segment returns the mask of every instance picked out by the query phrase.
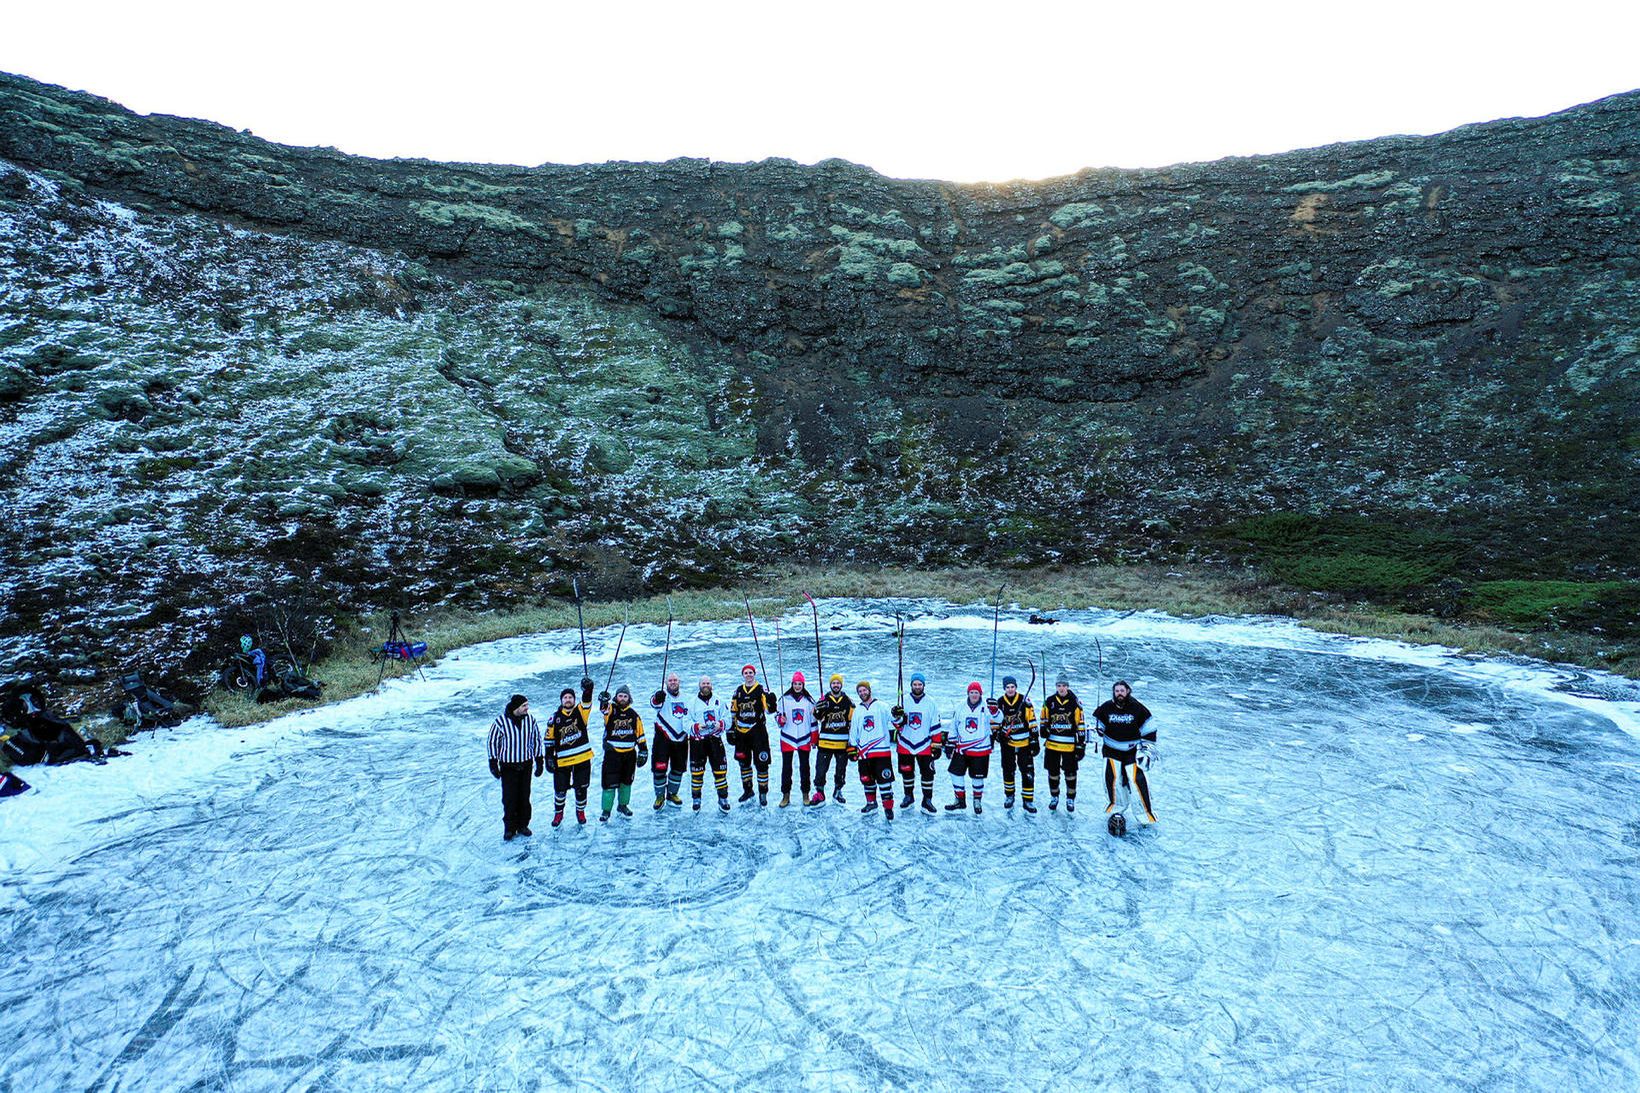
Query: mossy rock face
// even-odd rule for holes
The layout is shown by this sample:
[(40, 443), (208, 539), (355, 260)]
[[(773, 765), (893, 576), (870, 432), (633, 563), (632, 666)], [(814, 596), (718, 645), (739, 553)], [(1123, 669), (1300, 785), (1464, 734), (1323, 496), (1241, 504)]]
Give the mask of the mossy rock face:
[[(1455, 133), (1148, 171), (1091, 171), (1038, 183), (969, 186), (891, 179), (853, 165), (662, 163), (523, 168), (354, 159), (329, 150), (284, 148), (211, 124), (137, 116), (104, 101), (0, 74), (0, 520), (20, 541), (0, 554), (0, 661), (44, 632), (66, 654), (100, 648), (98, 606), (166, 592), (161, 617), (198, 620), (250, 570), (316, 569), (342, 600), (483, 605), (544, 587), (523, 561), (604, 566), (656, 589), (793, 558), (1010, 563), (1035, 558), (1241, 557), (1306, 588), (1481, 613), (1471, 589), (1493, 580), (1622, 581), (1640, 576), (1640, 464), (1633, 441), (1640, 391), (1640, 204), (1633, 199), (1640, 95), (1621, 96), (1550, 119), (1500, 122)], [(1496, 611), (1591, 627), (1622, 589), (1544, 608), (1505, 598)], [(1028, 511), (1000, 535), (934, 514), (974, 512), (1004, 496)], [(382, 540), (424, 543), (424, 575), (409, 593)], [(109, 492), (138, 502), (118, 521), (70, 472), (93, 466)], [(204, 648), (198, 621), (154, 631), (144, 647)], [(124, 559), (88, 592), (74, 558)], [(665, 533), (681, 516), (703, 530), (687, 548)], [(1240, 515), (1281, 511), (1278, 517), (1211, 534)]]
[(11, 401), (21, 398), (33, 385), (31, 378), (22, 368), (11, 366), (0, 369), (0, 402)]

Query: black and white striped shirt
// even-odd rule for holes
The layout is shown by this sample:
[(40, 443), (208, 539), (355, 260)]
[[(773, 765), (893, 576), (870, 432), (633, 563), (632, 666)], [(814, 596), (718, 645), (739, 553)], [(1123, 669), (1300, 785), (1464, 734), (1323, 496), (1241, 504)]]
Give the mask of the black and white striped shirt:
[(515, 722), (504, 713), (496, 718), (490, 728), (488, 749), (490, 758), (503, 762), (527, 762), (545, 754), (541, 729), (532, 714), (525, 714), (521, 721)]

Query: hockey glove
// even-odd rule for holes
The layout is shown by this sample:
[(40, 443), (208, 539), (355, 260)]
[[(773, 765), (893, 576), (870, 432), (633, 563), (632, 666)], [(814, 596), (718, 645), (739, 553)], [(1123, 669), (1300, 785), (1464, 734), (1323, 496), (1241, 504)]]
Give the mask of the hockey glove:
[(1154, 742), (1146, 740), (1140, 742), (1136, 750), (1135, 761), (1140, 768), (1148, 772), (1156, 760), (1156, 747)]
[(657, 690), (653, 695), (651, 701), (651, 706), (658, 707), (664, 703), (665, 693), (663, 690)]
[(846, 758), (850, 761), (854, 761), (858, 760), (859, 754), (858, 750), (854, 745), (849, 745), (846, 750)]
[(894, 722), (898, 726), (904, 726), (906, 719), (906, 712), (903, 706), (897, 705), (891, 708), (891, 716)]
[(810, 743), (811, 748), (818, 748), (820, 741), (820, 735), (818, 730), (811, 732)]
[(584, 677), (581, 682), (581, 701), (582, 705), (590, 703), (593, 695), (594, 681), (589, 677)]
[(735, 749), (733, 755), (736, 762), (741, 765), (746, 765), (749, 760), (749, 748), (746, 746), (743, 738), (735, 743)]
[(501, 771), (498, 759), (491, 758), (489, 761), (489, 769), (495, 779), (501, 779)]
[(1033, 735), (1030, 740), (1028, 751), (1033, 758), (1039, 755), (1041, 750), (1041, 742), (1039, 736)]
[(647, 766), (649, 761), (647, 748), (640, 742), (636, 750), (636, 761), (639, 766)]
[(777, 714), (776, 718), (777, 726), (783, 728), (784, 728), (787, 723), (786, 717), (782, 714)]
[(544, 772), (544, 757), (537, 755), (534, 766), (534, 776), (541, 777)]
[(545, 771), (556, 772), (557, 768), (556, 754), (548, 754), (542, 759), (537, 761), (543, 762)]
[(1079, 742), (1074, 749), (1074, 754), (1078, 761), (1084, 759), (1086, 755), (1087, 746), (1085, 742)]

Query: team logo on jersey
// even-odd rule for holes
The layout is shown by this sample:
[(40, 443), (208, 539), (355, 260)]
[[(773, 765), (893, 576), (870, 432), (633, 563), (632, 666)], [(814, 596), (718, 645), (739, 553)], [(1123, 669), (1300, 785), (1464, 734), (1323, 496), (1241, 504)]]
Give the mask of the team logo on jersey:
[(791, 720), (797, 724), (801, 724), (804, 720), (804, 711), (800, 708), (798, 709), (794, 709), (791, 716)]
[(970, 717), (966, 719), (966, 727), (971, 730), (977, 729), (979, 725), (978, 719), (976, 718)]
[(875, 716), (867, 714), (863, 720), (863, 724), (866, 729), (875, 729)]
[(672, 707), (672, 711), (675, 717), (681, 717), (687, 714), (687, 707), (680, 703), (674, 703)]
[(909, 715), (909, 724), (915, 726), (921, 726), (923, 722), (923, 715), (919, 712), (911, 712)]

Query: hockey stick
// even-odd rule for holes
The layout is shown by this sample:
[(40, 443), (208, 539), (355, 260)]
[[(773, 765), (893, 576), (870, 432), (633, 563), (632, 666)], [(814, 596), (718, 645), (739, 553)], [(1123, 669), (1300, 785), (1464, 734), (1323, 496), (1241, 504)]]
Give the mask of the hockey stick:
[(780, 622), (778, 615), (774, 622), (775, 628), (777, 659), (777, 670), (782, 683), (787, 683), (783, 667), (783, 658), (782, 654)]
[(821, 642), (817, 606), (813, 598), (808, 592), (804, 590), (803, 594), (810, 604), (813, 615), (816, 646), (817, 668), (817, 686), (824, 688), (825, 682), (821, 652)]
[(896, 705), (902, 707), (904, 702), (904, 684), (903, 661), (904, 637), (904, 623), (900, 615), (896, 613), (896, 624), (898, 651), (898, 666), (897, 670), (898, 680)]
[(765, 690), (767, 674), (762, 652), (755, 625), (755, 621), (750, 607), (748, 595), (745, 599), (748, 618), (760, 666), (762, 672)]
[(578, 627), (580, 634), (580, 647), (583, 659), (583, 678), (589, 678), (589, 668), (587, 660), (584, 625), (581, 597), (578, 586), (578, 579), (572, 578), (572, 588), (574, 592), (578, 621)]
[(996, 668), (1001, 597), (1006, 585), (1002, 585), (998, 588), (993, 623), (993, 652), (991, 660), (991, 687), (988, 697), (994, 696), (996, 692)]
[(668, 609), (667, 632), (663, 657), (663, 666), (661, 676), (661, 685), (660, 689), (664, 694), (669, 660), (670, 644), (673, 625), (673, 617), (668, 596), (666, 603)]
[(623, 621), (622, 628), (618, 639), (617, 646), (606, 681), (605, 692), (609, 690), (617, 666), (622, 645), (624, 641), (624, 633), (628, 626), (629, 614), (628, 612), (628, 620)]

